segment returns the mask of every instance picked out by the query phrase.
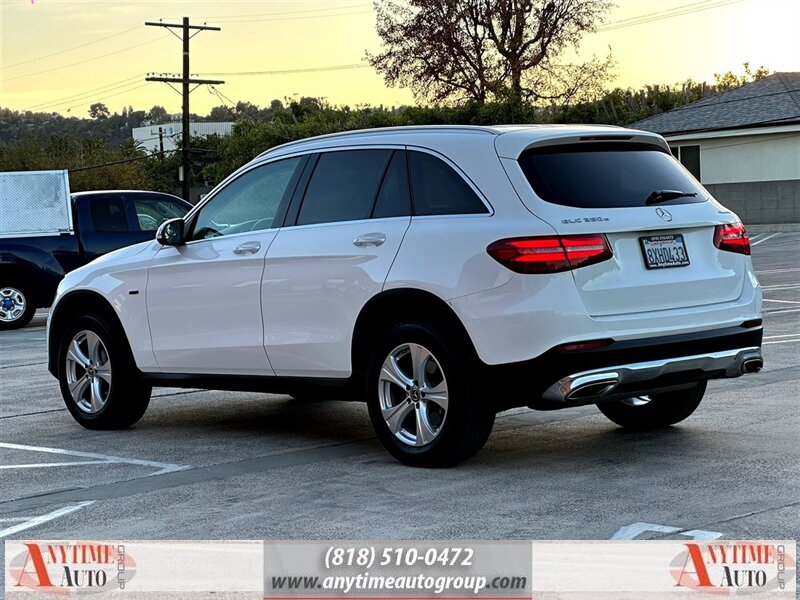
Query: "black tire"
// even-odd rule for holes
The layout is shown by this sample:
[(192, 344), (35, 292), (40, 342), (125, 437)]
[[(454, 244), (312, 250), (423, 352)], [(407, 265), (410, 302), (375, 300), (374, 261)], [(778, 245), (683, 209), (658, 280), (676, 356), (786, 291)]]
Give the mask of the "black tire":
[[(126, 428), (138, 422), (146, 411), (151, 397), (152, 387), (142, 382), (125, 341), (113, 325), (100, 316), (82, 316), (72, 320), (63, 332), (63, 336), (59, 343), (58, 360), (58, 368), (60, 389), (67, 408), (77, 422), (88, 429), (108, 430)], [(105, 405), (95, 412), (88, 412), (80, 407), (72, 395), (69, 387), (67, 357), (71, 342), (82, 332), (88, 331), (96, 335), (102, 343), (105, 351), (103, 355), (110, 365), (111, 383), (104, 385), (103, 392), (106, 397)], [(91, 388), (86, 393), (91, 394)], [(73, 376), (77, 375), (77, 368)]]
[(4, 300), (2, 292), (12, 290), (23, 297), (24, 303), (24, 308), (22, 312), (12, 320), (5, 320), (0, 317), (0, 331), (18, 329), (24, 327), (29, 324), (35, 315), (36, 311), (36, 307), (31, 294), (27, 287), (14, 281), (2, 281), (0, 284), (0, 303), (4, 302)]
[(706, 390), (706, 382), (702, 381), (691, 387), (672, 392), (649, 395), (650, 401), (638, 407), (622, 401), (617, 401), (602, 403), (597, 405), (600, 411), (609, 419), (616, 424), (631, 430), (648, 430), (661, 428), (673, 425), (686, 419), (694, 412), (699, 405)]
[[(389, 328), (372, 349), (366, 380), (366, 395), (370, 418), (379, 440), (389, 453), (401, 463), (418, 467), (450, 467), (473, 456), (483, 447), (491, 432), (495, 417), (494, 407), (473, 386), (469, 385), (467, 377), (470, 372), (468, 358), (461, 355), (453, 344), (454, 337), (442, 328), (432, 323), (421, 321), (414, 321), (397, 324)], [(406, 344), (412, 344), (424, 347), (438, 364), (433, 367), (438, 377), (443, 373), (447, 391), (447, 410), (432, 441), (424, 445), (414, 446), (402, 441), (390, 429), (381, 409), (380, 376), (384, 362), (394, 350)], [(401, 397), (411, 393), (398, 386), (394, 393), (399, 393)], [(418, 404), (400, 399), (392, 408), (407, 402), (413, 406)], [(420, 398), (417, 403), (424, 406), (423, 402), (428, 402)], [(440, 410), (434, 402), (432, 410)], [(408, 419), (416, 413), (410, 412)]]

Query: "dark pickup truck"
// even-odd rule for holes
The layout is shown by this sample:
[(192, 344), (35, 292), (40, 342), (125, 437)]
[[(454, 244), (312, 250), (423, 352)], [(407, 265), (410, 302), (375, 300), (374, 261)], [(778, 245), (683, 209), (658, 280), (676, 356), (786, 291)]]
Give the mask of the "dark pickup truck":
[(165, 220), (184, 216), (192, 205), (170, 194), (140, 191), (96, 191), (71, 194), (72, 231), (55, 234), (35, 234), (0, 238), (0, 331), (24, 327), (32, 319), (37, 308), (49, 306), (54, 298), (58, 284), (66, 273), (88, 263), (101, 255), (122, 247), (153, 239), (157, 228)]

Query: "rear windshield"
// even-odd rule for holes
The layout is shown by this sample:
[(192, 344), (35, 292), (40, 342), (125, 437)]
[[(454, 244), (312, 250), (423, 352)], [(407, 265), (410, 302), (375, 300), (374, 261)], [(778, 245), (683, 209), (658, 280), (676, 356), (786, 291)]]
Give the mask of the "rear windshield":
[(682, 197), (658, 203), (668, 205), (702, 202), (707, 199), (707, 195), (697, 181), (681, 167), (671, 154), (654, 145), (628, 142), (555, 145), (538, 148), (524, 152), (519, 159), (520, 166), (537, 195), (548, 202), (579, 208), (641, 207), (653, 191), (669, 190), (696, 193), (694, 197)]

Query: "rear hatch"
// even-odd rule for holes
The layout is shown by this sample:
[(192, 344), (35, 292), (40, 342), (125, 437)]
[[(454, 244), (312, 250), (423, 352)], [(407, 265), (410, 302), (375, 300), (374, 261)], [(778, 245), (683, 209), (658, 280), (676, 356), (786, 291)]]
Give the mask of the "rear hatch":
[[(736, 300), (741, 295), (747, 268), (747, 256), (718, 250), (713, 243), (716, 224), (736, 222), (736, 217), (713, 200), (699, 182), (674, 159), (661, 138), (642, 134), (626, 136), (567, 136), (530, 145), (517, 154), (516, 159), (503, 156), (503, 148), (498, 144), (498, 151), (507, 173), (524, 203), (531, 212), (548, 222), (562, 236), (597, 233), (605, 234), (613, 252), (613, 258), (571, 271), (589, 315), (609, 316), (706, 305)], [(669, 193), (654, 192), (683, 192), (685, 196)]]

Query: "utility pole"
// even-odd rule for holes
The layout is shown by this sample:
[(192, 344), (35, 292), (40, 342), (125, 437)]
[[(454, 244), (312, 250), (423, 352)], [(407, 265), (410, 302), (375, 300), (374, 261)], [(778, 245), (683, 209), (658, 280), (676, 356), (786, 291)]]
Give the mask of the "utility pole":
[(163, 129), (160, 125), (158, 129), (159, 137), (159, 158), (162, 163), (163, 163), (164, 156), (163, 133)]
[[(190, 75), (190, 64), (189, 53), (191, 37), (204, 30), (221, 31), (220, 27), (215, 27), (204, 25), (191, 25), (188, 17), (183, 17), (182, 24), (175, 24), (159, 22), (145, 22), (146, 26), (166, 27), (175, 35), (172, 29), (182, 29), (183, 59), (182, 77), (147, 76), (145, 81), (155, 81), (167, 83), (174, 88), (171, 83), (182, 83), (182, 145), (182, 190), (184, 199), (190, 202), (190, 150), (189, 146), (190, 132), (190, 126), (189, 122), (190, 116), (189, 99), (190, 93), (200, 85), (208, 84), (215, 85), (223, 84), (225, 81), (217, 80), (192, 79)], [(195, 84), (194, 88), (190, 89), (190, 84)], [(191, 35), (190, 30), (197, 30)]]

